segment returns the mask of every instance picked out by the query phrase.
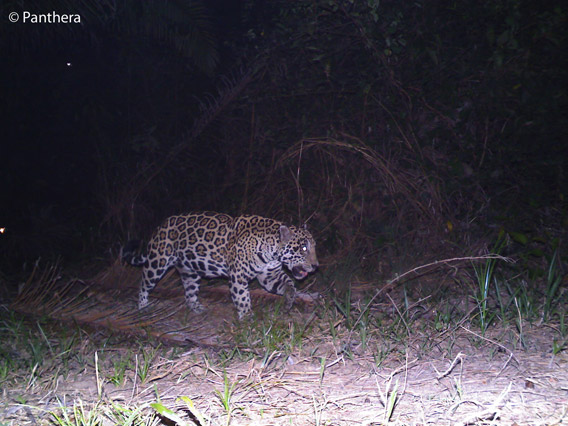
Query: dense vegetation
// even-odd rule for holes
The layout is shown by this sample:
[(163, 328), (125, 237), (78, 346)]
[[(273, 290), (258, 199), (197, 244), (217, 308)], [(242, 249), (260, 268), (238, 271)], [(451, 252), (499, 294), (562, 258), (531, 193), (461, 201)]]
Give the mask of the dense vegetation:
[[(82, 26), (37, 26), (15, 24), (2, 28), (4, 114), (9, 148), (0, 173), (9, 207), (1, 213), (7, 230), (2, 262), (13, 266), (39, 256), (96, 252), (133, 234), (144, 235), (163, 217), (178, 211), (213, 209), (233, 213), (252, 212), (295, 222), (308, 219), (329, 255), (347, 249), (363, 255), (404, 239), (422, 244), (452, 230), (455, 243), (473, 230), (479, 238), (489, 226), (512, 221), (519, 232), (527, 232), (523, 223), (534, 224), (535, 214), (558, 228), (566, 218), (566, 26), (566, 10), (560, 5), (513, 0), (489, 2), (352, 2), (346, 1), (142, 2), (52, 2), (57, 12), (81, 14)], [(17, 2), (7, 2), (3, 11), (19, 10)], [(44, 10), (32, 2), (26, 7)]]

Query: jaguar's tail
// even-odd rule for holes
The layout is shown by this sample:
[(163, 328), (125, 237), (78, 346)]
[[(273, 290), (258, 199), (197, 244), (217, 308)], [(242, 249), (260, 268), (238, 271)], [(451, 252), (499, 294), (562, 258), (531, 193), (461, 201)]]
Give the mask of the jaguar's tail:
[(140, 244), (140, 240), (129, 240), (124, 246), (121, 251), (121, 257), (123, 261), (133, 266), (145, 266), (147, 263), (147, 258), (144, 254), (136, 255), (136, 252)]

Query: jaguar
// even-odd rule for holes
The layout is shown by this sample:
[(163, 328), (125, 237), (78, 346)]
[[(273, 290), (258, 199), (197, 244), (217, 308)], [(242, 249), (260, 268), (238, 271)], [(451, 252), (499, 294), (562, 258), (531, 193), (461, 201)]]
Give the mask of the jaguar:
[(230, 294), (240, 320), (252, 311), (248, 284), (256, 278), (262, 288), (271, 293), (285, 297), (285, 307), (290, 310), (296, 297), (296, 290), (293, 281), (283, 269), (284, 265), (298, 281), (302, 279), (319, 267), (316, 252), (316, 242), (306, 227), (289, 226), (279, 221), (255, 215), (232, 216), (214, 212), (194, 212), (167, 218), (154, 232), (146, 247), (146, 252), (137, 255), (137, 242), (128, 242), (125, 246), (122, 255), (123, 260), (131, 265), (143, 267), (137, 308), (142, 309), (149, 304), (149, 294), (170, 268), (175, 268), (181, 277), (186, 303), (193, 312), (200, 313), (206, 310), (198, 299), (201, 278), (212, 278), (225, 277), (229, 279)]

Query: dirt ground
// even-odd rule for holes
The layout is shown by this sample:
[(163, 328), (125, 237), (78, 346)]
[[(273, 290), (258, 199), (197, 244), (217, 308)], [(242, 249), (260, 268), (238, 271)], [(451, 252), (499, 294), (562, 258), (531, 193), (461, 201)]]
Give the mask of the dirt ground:
[[(257, 291), (252, 294), (256, 319), (238, 323), (224, 286), (203, 290), (202, 301), (209, 309), (205, 316), (187, 312), (175, 288), (165, 285), (153, 297), (157, 300), (149, 311), (139, 313), (135, 308), (135, 293), (127, 286), (121, 291), (74, 282), (71, 289), (60, 288), (62, 297), (51, 305), (52, 317), (89, 325), (83, 345), (84, 363), (74, 361), (65, 374), (48, 374), (29, 381), (17, 380), (0, 390), (0, 425), (48, 424), (49, 412), (80, 401), (90, 408), (97, 403), (149, 409), (148, 404), (159, 401), (182, 417), (189, 425), (200, 424), (179, 398), (188, 396), (209, 425), (421, 425), (559, 425), (568, 423), (568, 354), (566, 350), (553, 355), (552, 342), (559, 337), (559, 326), (524, 322), (494, 325), (483, 335), (466, 318), (434, 329), (435, 316), (432, 312), (402, 326), (397, 333), (387, 326), (368, 329), (367, 335), (349, 330), (340, 319), (330, 319), (321, 302), (309, 304), (298, 303), (291, 313), (281, 314), (278, 323), (267, 312), (273, 312), (278, 301)], [(140, 342), (145, 334), (148, 352), (158, 347), (144, 382), (135, 374), (136, 368), (126, 371), (123, 383), (117, 384), (108, 379), (113, 359), (132, 354), (137, 365), (143, 363)], [(295, 344), (276, 346), (255, 341), (276, 332), (276, 327), (304, 330), (303, 335)], [(17, 311), (36, 310), (27, 297), (26, 308), (16, 303), (12, 307)], [(110, 345), (109, 330), (123, 336)], [(116, 309), (117, 297), (125, 300), (122, 311)], [(47, 301), (36, 295), (37, 303), (45, 305)], [(249, 336), (249, 348), (241, 342)], [(228, 406), (223, 406), (223, 395), (227, 396)], [(377, 304), (376, 309), (385, 309), (386, 304)], [(390, 297), (397, 301), (394, 291)]]

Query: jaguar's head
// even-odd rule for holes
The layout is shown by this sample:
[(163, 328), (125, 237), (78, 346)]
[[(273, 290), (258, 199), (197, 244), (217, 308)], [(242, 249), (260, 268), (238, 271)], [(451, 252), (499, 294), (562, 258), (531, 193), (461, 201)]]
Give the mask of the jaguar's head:
[(280, 234), (281, 250), (281, 262), (291, 271), (293, 276), (299, 280), (303, 279), (310, 273), (315, 271), (319, 265), (316, 253), (316, 243), (309, 231), (305, 227), (299, 228), (292, 226), (281, 225), (279, 230)]

